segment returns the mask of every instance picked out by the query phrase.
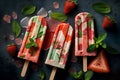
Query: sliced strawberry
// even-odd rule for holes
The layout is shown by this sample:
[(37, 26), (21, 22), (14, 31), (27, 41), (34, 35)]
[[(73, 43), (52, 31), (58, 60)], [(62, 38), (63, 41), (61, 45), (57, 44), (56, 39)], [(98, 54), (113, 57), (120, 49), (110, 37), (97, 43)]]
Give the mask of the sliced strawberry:
[(110, 70), (108, 64), (107, 58), (106, 58), (104, 50), (102, 50), (96, 58), (89, 64), (88, 69), (89, 69), (95, 72), (102, 73), (106, 73), (110, 72)]
[(103, 28), (107, 28), (113, 26), (115, 22), (113, 18), (109, 16), (105, 16), (103, 20), (102, 25)]
[(72, 10), (75, 8), (76, 4), (76, 0), (66, 0), (64, 6), (64, 13), (67, 14)]
[(17, 46), (14, 44), (9, 44), (11, 45), (7, 45), (6, 50), (11, 56), (15, 56), (15, 54), (17, 50)]

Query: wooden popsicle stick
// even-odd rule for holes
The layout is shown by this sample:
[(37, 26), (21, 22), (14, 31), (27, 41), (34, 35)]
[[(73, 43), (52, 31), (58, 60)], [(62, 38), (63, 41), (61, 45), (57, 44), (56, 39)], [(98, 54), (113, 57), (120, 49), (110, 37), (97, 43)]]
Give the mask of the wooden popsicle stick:
[(83, 71), (86, 72), (87, 70), (87, 56), (83, 56)]
[(52, 70), (49, 80), (54, 80), (54, 77), (56, 73), (57, 69), (55, 66)]
[(22, 77), (24, 77), (26, 73), (29, 63), (29, 61), (27, 59), (24, 63), (24, 65), (22, 69), (21, 76)]

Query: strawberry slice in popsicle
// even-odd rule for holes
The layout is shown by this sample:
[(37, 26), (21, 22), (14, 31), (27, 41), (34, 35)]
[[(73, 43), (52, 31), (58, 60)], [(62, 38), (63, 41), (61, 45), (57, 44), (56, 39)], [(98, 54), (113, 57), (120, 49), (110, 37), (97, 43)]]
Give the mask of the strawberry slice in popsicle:
[(94, 40), (94, 27), (93, 18), (91, 14), (86, 12), (81, 12), (83, 13), (78, 13), (80, 14), (76, 15), (75, 20), (75, 56), (83, 56), (83, 71), (85, 71), (86, 73), (87, 69), (87, 56), (95, 56), (96, 54), (96, 52), (94, 52), (88, 53), (87, 50), (88, 46), (95, 43)]
[(56, 69), (59, 68), (64, 69), (65, 67), (68, 55), (68, 53), (70, 46), (72, 38), (73, 30), (73, 29), (69, 24), (65, 23), (60, 23), (57, 27), (54, 34), (50, 48), (46, 59), (45, 64), (47, 64), (53, 66), (54, 66), (54, 67), (49, 80), (53, 80), (54, 78), (55, 72), (56, 74)]
[(26, 72), (29, 61), (31, 61), (37, 63), (40, 53), (43, 41), (46, 31), (47, 27), (46, 25), (46, 21), (43, 17), (39, 16), (35, 16), (33, 17), (29, 20), (28, 27), (27, 27), (25, 35), (20, 49), (18, 55), (18, 57), (26, 60), (26, 61), (23, 68), (21, 75), (23, 77), (24, 77)]

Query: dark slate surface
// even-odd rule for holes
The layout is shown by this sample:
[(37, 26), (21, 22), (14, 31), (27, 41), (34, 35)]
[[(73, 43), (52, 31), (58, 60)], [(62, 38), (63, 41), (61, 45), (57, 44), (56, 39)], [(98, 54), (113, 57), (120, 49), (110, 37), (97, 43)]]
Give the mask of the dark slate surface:
[[(21, 13), (21, 9), (24, 5), (29, 4), (35, 5), (37, 7), (37, 11), (42, 7), (43, 7), (47, 10), (49, 10), (63, 12), (63, 7), (65, 0), (0, 0), (0, 80), (40, 80), (39, 76), (38, 76), (41, 70), (44, 70), (46, 75), (46, 76), (45, 80), (48, 80), (51, 72), (52, 67), (45, 65), (44, 63), (47, 53), (47, 51), (42, 51), (39, 61), (40, 61), (39, 64), (30, 63), (26, 76), (23, 78), (20, 77), (20, 74), (22, 67), (18, 67), (15, 65), (15, 61), (20, 61), (23, 65), (24, 60), (21, 60), (16, 57), (11, 57), (6, 51), (6, 46), (8, 43), (15, 42), (8, 39), (8, 38), (11, 33), (11, 24), (9, 24), (3, 21), (2, 18), (4, 14), (9, 14), (10, 16), (13, 11), (17, 12), (18, 16), (18, 17), (17, 21), (21, 21), (19, 20), (24, 17)], [(108, 74), (101, 74), (95, 73), (92, 79), (90, 80), (120, 80), (120, 76), (119, 78), (120, 72), (120, 36), (119, 38), (120, 32), (120, 10), (120, 0), (78, 0), (78, 5), (76, 9), (73, 12), (68, 15), (68, 19), (67, 22), (68, 22), (74, 27), (74, 16), (80, 12), (85, 11), (89, 12), (94, 15), (95, 21), (96, 35), (100, 34), (102, 32), (107, 32), (108, 34), (108, 38), (107, 36), (106, 42), (112, 46), (114, 48), (118, 50), (118, 54), (117, 55), (107, 54), (108, 61), (109, 61), (111, 72)], [(98, 1), (102, 1), (106, 2), (112, 7), (112, 11), (109, 15), (114, 17), (117, 23), (117, 25), (111, 30), (107, 31), (103, 30), (101, 26), (103, 19), (104, 15), (97, 13), (91, 8), (91, 4)], [(78, 71), (81, 70), (82, 66), (82, 57), (78, 58), (78, 61), (75, 63), (70, 62), (71, 56), (71, 52), (70, 54), (66, 68), (66, 70), (64, 70), (58, 69), (57, 74), (56, 72), (55, 80), (74, 80), (69, 74), (69, 69), (72, 68), (76, 68)], [(60, 8), (58, 9), (54, 9), (52, 4), (53, 4), (54, 1), (56, 1), (60, 3)], [(22, 28), (22, 32), (25, 32), (25, 29)], [(21, 46), (17, 46), (18, 51), (20, 47)], [(5, 34), (6, 38), (2, 38)], [(32, 15), (30, 16), (32, 16), (36, 14), (36, 13)], [(23, 37), (22, 35), (19, 37)], [(72, 47), (71, 50), (72, 52)]]

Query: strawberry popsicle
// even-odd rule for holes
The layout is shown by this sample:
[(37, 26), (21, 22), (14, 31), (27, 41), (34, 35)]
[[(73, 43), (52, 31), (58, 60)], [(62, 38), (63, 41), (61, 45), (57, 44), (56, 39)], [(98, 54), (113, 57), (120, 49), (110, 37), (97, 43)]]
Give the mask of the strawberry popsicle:
[[(25, 35), (20, 49), (18, 55), (19, 58), (25, 59), (27, 64), (26, 65), (26, 69), (30, 60), (31, 61), (37, 63), (40, 53), (43, 41), (47, 27), (46, 25), (46, 21), (43, 17), (39, 16), (35, 16), (33, 17), (29, 20), (28, 27), (27, 27)], [(20, 74), (23, 76), (25, 75)]]
[(94, 52), (88, 53), (87, 50), (88, 46), (95, 43), (94, 40), (94, 27), (93, 18), (91, 14), (86, 12), (81, 12), (83, 13), (79, 13), (75, 18), (75, 56), (84, 56), (83, 59), (83, 70), (86, 71), (87, 69), (87, 61), (86, 63), (87, 59), (87, 56), (94, 56), (97, 54)]
[[(52, 41), (52, 43), (49, 50), (46, 61), (45, 60), (45, 64), (46, 64), (59, 68), (64, 69), (65, 67), (68, 55), (68, 53), (70, 46), (72, 38), (73, 30), (73, 29), (69, 24), (65, 23), (60, 23), (57, 27), (54, 34)], [(53, 80), (54, 76), (51, 78), (52, 74), (51, 75), (49, 80)], [(54, 74), (55, 76), (55, 72), (52, 71)], [(52, 69), (55, 70), (55, 68)]]

